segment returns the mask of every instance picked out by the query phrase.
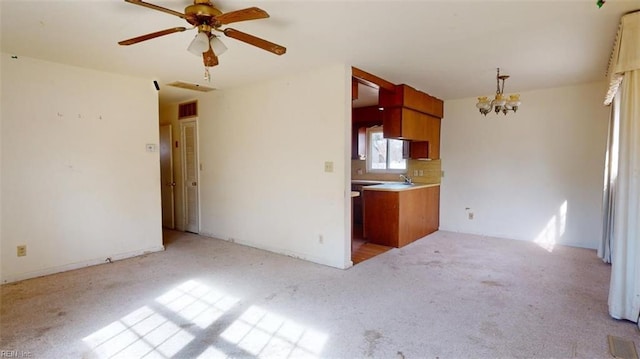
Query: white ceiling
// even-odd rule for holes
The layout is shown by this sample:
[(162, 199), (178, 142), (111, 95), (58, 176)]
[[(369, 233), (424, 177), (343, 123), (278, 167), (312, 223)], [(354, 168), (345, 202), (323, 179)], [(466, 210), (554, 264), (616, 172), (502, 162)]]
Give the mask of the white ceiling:
[[(182, 18), (127, 3), (122, 0), (0, 0), (1, 50), (12, 55), (25, 56), (101, 70), (156, 79), (161, 85), (161, 100), (180, 100), (190, 97), (189, 90), (173, 89), (162, 85), (175, 81), (191, 82), (223, 89), (339, 63), (350, 64), (397, 84), (405, 83), (442, 99), (450, 99), (492, 94), (495, 90), (495, 67), (512, 76), (506, 83), (506, 92), (516, 92), (603, 80), (620, 16), (629, 11), (640, 9), (640, 0), (610, 0), (599, 10), (595, 0), (536, 0), (484, 1), (480, 0), (402, 1), (322, 1), (226, 0), (213, 2), (223, 13), (255, 5), (267, 11), (272, 18), (236, 23), (230, 26), (288, 47), (285, 55), (277, 56), (230, 38), (222, 37), (229, 50), (220, 57), (220, 64), (212, 69), (212, 83), (204, 82), (202, 60), (185, 51), (196, 30), (178, 33), (130, 46), (118, 46), (117, 41), (167, 28), (188, 25)], [(187, 0), (150, 2), (179, 11), (192, 2)]]

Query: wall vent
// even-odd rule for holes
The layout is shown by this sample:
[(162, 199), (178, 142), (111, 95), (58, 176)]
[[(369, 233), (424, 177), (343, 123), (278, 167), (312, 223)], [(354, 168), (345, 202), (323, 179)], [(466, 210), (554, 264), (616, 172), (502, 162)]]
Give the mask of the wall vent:
[(197, 84), (189, 83), (178, 81), (170, 83), (166, 85), (180, 88), (202, 92), (209, 92), (214, 90), (214, 88), (204, 86)]
[(190, 101), (192, 102), (188, 102), (180, 104), (179, 103), (178, 114), (178, 119), (188, 118), (197, 116), (197, 101)]

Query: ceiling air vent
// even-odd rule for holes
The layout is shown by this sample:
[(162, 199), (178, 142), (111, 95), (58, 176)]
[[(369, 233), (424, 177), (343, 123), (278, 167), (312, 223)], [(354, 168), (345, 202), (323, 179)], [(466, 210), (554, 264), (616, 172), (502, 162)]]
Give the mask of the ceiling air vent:
[(214, 90), (214, 88), (198, 85), (200, 84), (195, 84), (178, 81), (176, 81), (168, 84), (166, 85), (179, 88), (197, 91), (204, 92), (209, 92)]

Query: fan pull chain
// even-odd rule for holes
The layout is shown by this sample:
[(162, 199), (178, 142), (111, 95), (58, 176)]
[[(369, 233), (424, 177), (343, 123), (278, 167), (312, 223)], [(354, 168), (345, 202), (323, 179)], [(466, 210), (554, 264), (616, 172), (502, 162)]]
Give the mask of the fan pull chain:
[(210, 72), (208, 67), (205, 67), (204, 78), (207, 82), (211, 82), (211, 77)]

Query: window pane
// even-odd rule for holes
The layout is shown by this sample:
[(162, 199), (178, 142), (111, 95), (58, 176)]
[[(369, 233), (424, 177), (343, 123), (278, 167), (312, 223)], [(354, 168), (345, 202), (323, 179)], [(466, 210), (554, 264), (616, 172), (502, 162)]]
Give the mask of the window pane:
[(386, 169), (387, 140), (383, 138), (383, 132), (371, 132), (370, 143), (371, 167), (373, 169)]
[(406, 159), (403, 158), (403, 147), (404, 141), (398, 140), (389, 139), (389, 169), (406, 169)]

